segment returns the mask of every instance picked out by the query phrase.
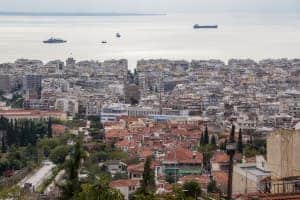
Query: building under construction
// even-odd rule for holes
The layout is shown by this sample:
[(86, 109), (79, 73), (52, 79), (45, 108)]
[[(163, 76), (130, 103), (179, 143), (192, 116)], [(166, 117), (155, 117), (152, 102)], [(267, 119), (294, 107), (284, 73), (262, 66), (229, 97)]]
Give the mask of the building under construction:
[[(270, 176), (266, 176), (258, 181), (256, 176), (256, 183), (251, 185), (249, 181), (252, 180), (249, 173), (247, 174), (246, 179), (246, 187), (240, 176), (236, 176), (237, 193), (242, 194), (234, 197), (238, 199), (296, 199), (300, 200), (300, 131), (286, 130), (280, 130), (271, 134), (267, 138), (267, 157), (266, 170), (270, 172)], [(243, 190), (249, 192), (242, 192)], [(242, 173), (237, 173), (240, 175)]]

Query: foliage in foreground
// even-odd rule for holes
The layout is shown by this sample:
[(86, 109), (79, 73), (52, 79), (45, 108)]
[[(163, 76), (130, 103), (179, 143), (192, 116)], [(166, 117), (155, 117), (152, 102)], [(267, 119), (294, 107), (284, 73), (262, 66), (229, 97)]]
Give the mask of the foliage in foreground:
[(86, 183), (81, 185), (81, 192), (74, 198), (77, 200), (124, 200), (124, 196), (120, 193), (120, 191), (110, 188), (108, 182), (103, 180), (101, 180), (94, 184), (92, 184)]

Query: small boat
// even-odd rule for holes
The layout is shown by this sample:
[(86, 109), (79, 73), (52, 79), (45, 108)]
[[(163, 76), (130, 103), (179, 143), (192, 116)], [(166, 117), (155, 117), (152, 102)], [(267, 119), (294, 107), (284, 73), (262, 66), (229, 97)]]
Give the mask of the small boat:
[(119, 38), (121, 37), (121, 34), (120, 33), (116, 33), (116, 37)]
[(105, 40), (100, 43), (105, 44), (108, 42)]
[(202, 25), (196, 24), (192, 27), (195, 29), (208, 28), (216, 28), (214, 29), (218, 28), (218, 25)]
[(43, 43), (55, 44), (56, 43), (65, 43), (68, 41), (60, 39), (51, 37), (50, 39), (43, 41)]

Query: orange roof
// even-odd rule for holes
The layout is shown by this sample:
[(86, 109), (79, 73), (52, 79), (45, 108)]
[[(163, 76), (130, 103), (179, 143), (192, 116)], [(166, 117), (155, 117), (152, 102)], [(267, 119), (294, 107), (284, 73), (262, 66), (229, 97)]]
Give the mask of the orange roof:
[(184, 176), (179, 179), (179, 181), (183, 182), (183, 183), (191, 181), (195, 181), (199, 183), (200, 185), (204, 185), (208, 184), (208, 183), (210, 179), (208, 175), (186, 175), (188, 176)]
[(125, 130), (111, 129), (113, 130), (109, 130), (105, 131), (105, 137), (108, 138), (117, 138), (124, 137), (129, 133)]
[(144, 170), (144, 163), (140, 163), (138, 164), (128, 165), (127, 170), (128, 171), (134, 172), (132, 171), (137, 172), (143, 172)]
[(217, 183), (218, 184), (223, 185), (227, 185), (228, 181), (228, 174), (226, 172), (222, 171), (216, 171), (212, 172), (212, 175), (214, 179)]
[[(144, 170), (144, 164), (142, 161), (141, 163), (130, 165), (127, 166), (127, 171), (136, 172), (141, 172), (141, 174)], [(156, 165), (158, 165), (160, 164), (156, 161), (152, 161), (150, 168), (153, 170), (154, 169)]]
[(52, 127), (53, 133), (56, 134), (63, 134), (65, 132), (66, 128), (64, 125), (57, 124), (53, 124)]
[(140, 157), (145, 158), (152, 155), (152, 150), (149, 148), (143, 148), (141, 152), (139, 154)]
[(65, 114), (64, 112), (52, 111), (48, 111), (32, 110), (15, 109), (10, 109), (12, 110), (0, 110), (0, 116), (32, 116), (37, 116), (35, 115), (41, 116), (58, 115)]
[(216, 151), (213, 155), (211, 161), (211, 162), (222, 163), (228, 163), (229, 161), (229, 155), (228, 157), (227, 153), (220, 151)]
[(137, 186), (139, 185), (139, 181), (137, 180), (125, 179), (121, 179), (119, 180), (115, 180), (110, 182), (110, 187), (116, 188), (117, 187), (126, 187), (133, 186)]
[(194, 152), (187, 149), (181, 147), (177, 147), (175, 151), (170, 151), (172, 152), (167, 153), (164, 160), (167, 161), (176, 161), (180, 163), (202, 163), (203, 159), (203, 157), (202, 153), (198, 152)]
[(138, 121), (139, 117), (125, 116), (121, 116), (117, 118), (119, 119), (117, 120), (123, 120), (129, 123), (131, 122)]
[(122, 140), (118, 142), (114, 145), (119, 148), (123, 147), (127, 147), (125, 146), (129, 147), (130, 143), (130, 141), (128, 140)]

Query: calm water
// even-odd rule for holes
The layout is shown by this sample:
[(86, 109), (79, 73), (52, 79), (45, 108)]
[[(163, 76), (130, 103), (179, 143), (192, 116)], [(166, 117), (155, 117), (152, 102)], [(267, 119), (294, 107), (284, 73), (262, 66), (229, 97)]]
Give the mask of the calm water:
[[(101, 60), (115, 58), (129, 58), (130, 68), (135, 66), (136, 60), (146, 58), (193, 59), (219, 58), (225, 60), (229, 58), (251, 58), (255, 59), (285, 57), (292, 58), (296, 57), (300, 58), (300, 14), (241, 14), (220, 13), (216, 14), (185, 15), (181, 14), (171, 14), (164, 16), (0, 16), (0, 62), (11, 62), (18, 58), (31, 58), (46, 61), (53, 59), (65, 59), (71, 55), (78, 60), (89, 59), (96, 59)], [(68, 40), (67, 44), (45, 44), (41, 42), (52, 36)], [(209, 29), (195, 30), (191, 27), (196, 23), (203, 24), (219, 24), (219, 29)], [(119, 39), (115, 37), (115, 32), (120, 32), (123, 37)], [(107, 40), (108, 44), (102, 45), (101, 40)]]

